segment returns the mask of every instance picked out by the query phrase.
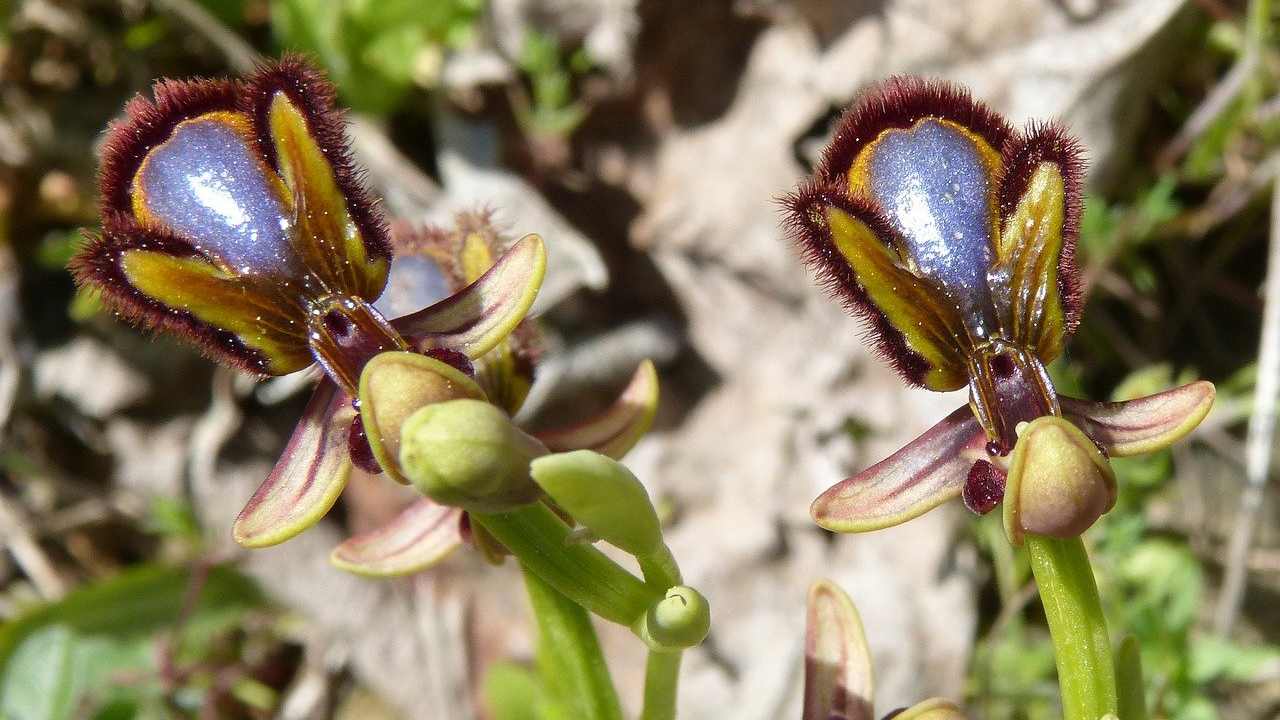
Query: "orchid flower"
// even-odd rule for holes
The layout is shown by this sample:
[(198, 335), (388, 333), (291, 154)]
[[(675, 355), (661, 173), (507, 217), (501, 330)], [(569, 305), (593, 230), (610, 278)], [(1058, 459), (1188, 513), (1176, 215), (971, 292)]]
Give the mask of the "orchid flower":
[[(261, 547), (283, 542), (315, 524), (338, 499), (354, 462), (399, 479), (394, 468), (376, 461), (378, 447), (399, 441), (364, 430), (379, 427), (357, 401), (366, 365), (383, 354), (417, 359), (412, 385), (403, 389), (419, 405), (465, 398), (488, 400), (484, 379), (512, 375), (509, 338), (528, 313), (546, 270), (545, 247), (538, 235), (525, 235), (497, 257), (479, 257), (473, 245), (465, 265), (466, 282), (430, 306), (390, 320), (374, 306), (386, 285), (394, 254), (387, 226), (351, 158), (333, 86), (303, 60), (288, 57), (241, 80), (160, 81), (149, 99), (137, 96), (108, 131), (101, 162), (102, 232), (89, 237), (70, 265), (78, 285), (97, 290), (118, 314), (144, 327), (181, 336), (215, 360), (259, 376), (282, 375), (317, 366), (323, 373), (277, 464), (235, 521), (233, 536), (242, 546)], [(647, 428), (656, 396), (656, 376), (646, 363), (619, 404), (596, 420), (544, 436), (547, 448), (593, 447), (620, 455)], [(404, 573), (423, 566), (424, 535), (434, 553), (452, 549), (441, 537), (458, 537), (460, 519), (452, 508), (413, 506), (374, 542), (364, 537), (341, 552), (343, 566), (369, 571), (370, 552), (384, 560), (391, 539), (417, 552), (413, 563), (391, 564), (391, 570)], [(495, 385), (513, 394), (497, 399), (508, 409), (523, 396), (513, 376)]]
[[(397, 576), (430, 568), (468, 540), (491, 561), (501, 562), (505, 549), (480, 526), (471, 522), (465, 509), (425, 497), (415, 500), (385, 526), (351, 537), (332, 551), (331, 562), (345, 570), (369, 576)], [(419, 289), (437, 282), (449, 290), (464, 288), (486, 273), (507, 242), (496, 231), (487, 212), (459, 213), (454, 230), (396, 225), (392, 231), (397, 260), (393, 268), (393, 285)], [(366, 367), (360, 395), (363, 411), (377, 429), (373, 453), (389, 476), (406, 483), (399, 459), (401, 428), (412, 412), (439, 399), (432, 393), (420, 398), (407, 389), (435, 385), (443, 371), (428, 358), (389, 352)], [(643, 362), (614, 403), (597, 416), (573, 426), (534, 432), (524, 442), (536, 446), (535, 456), (549, 452), (589, 449), (618, 460), (646, 433), (656, 412), (658, 396), (657, 372), (651, 362)], [(467, 368), (453, 368), (468, 376), (453, 381), (468, 390), (462, 396), (484, 399), (512, 417), (520, 410), (532, 384), (539, 350), (539, 332), (533, 319), (525, 318), (505, 338)], [(403, 273), (405, 282), (395, 283), (395, 273)]]
[[(988, 513), (1004, 496), (1021, 429), (1042, 416), (1063, 419), (1059, 434), (1082, 430), (1104, 459), (1162, 449), (1188, 433), (1205, 417), (1215, 396), (1212, 384), (1202, 381), (1124, 403), (1100, 403), (1058, 396), (1045, 367), (1058, 356), (1081, 319), (1082, 287), (1076, 256), (1084, 159), (1078, 142), (1058, 123), (1034, 123), (1019, 131), (957, 86), (914, 78), (893, 78), (869, 91), (844, 115), (813, 176), (785, 199), (789, 234), (826, 289), (865, 324), (876, 351), (910, 384), (941, 392), (968, 388), (970, 401), (891, 456), (826, 490), (810, 508), (816, 523), (836, 532), (861, 532), (897, 525), (960, 495), (973, 512)], [(1089, 477), (1088, 508), (1059, 507), (1091, 517), (1063, 518), (1023, 512), (1020, 517), (1046, 520), (1030, 529), (1048, 535), (1076, 535), (1115, 503), (1114, 485), (1107, 493), (1108, 470)], [(1073, 496), (1078, 489), (1033, 482), (1041, 496)], [(1009, 529), (1016, 543), (1021, 529)]]
[[(804, 686), (802, 720), (874, 720), (874, 675), (871, 655), (858, 611), (849, 596), (835, 584), (825, 580), (816, 582), (810, 588), (807, 601)], [(887, 720), (964, 720), (965, 716), (957, 705), (940, 698), (933, 698), (882, 716)]]

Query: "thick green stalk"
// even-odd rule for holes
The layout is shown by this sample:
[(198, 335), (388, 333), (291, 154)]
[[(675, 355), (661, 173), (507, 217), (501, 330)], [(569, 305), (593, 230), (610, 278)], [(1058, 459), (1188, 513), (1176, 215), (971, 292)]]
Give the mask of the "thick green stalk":
[(538, 626), (537, 657), (542, 676), (559, 702), (571, 708), (575, 717), (591, 720), (622, 720), (622, 709), (588, 612), (558, 592), (534, 573), (525, 568), (525, 583)]
[(643, 704), (640, 720), (673, 720), (676, 716), (676, 700), (680, 666), (683, 653), (679, 651), (655, 651), (651, 650), (648, 655), (646, 670)]
[(1118, 714), (1116, 675), (1110, 640), (1090, 562), (1082, 541), (1078, 538), (1063, 540), (1027, 533), (1025, 540), (1053, 642), (1065, 720), (1097, 720), (1106, 714)]
[(569, 542), (570, 528), (544, 504), (536, 503), (506, 512), (490, 514), (472, 513), (471, 517), (516, 556), (525, 568), (535, 574), (574, 603), (608, 620), (629, 626), (644, 615), (652, 605), (662, 599), (664, 590), (647, 585), (590, 545)]

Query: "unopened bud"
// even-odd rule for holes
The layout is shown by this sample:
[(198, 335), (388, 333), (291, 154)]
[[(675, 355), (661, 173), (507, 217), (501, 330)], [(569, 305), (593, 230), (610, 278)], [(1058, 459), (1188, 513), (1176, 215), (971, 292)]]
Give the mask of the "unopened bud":
[(1063, 418), (1045, 415), (1022, 426), (1010, 463), (1004, 503), (1004, 521), (1010, 542), (1020, 546), (1024, 532), (1065, 539), (1079, 536), (1114, 505), (1116, 497), (1115, 476), (1109, 463), (1096, 446), (1081, 430)]
[(484, 398), (484, 393), (470, 377), (449, 364), (417, 353), (394, 351), (378, 354), (366, 364), (361, 374), (359, 392), (360, 416), (369, 448), (378, 464), (392, 478), (402, 483), (408, 482), (399, 464), (402, 426), (415, 411), (432, 404), (462, 398)]
[(460, 399), (429, 405), (413, 413), (403, 424), (400, 441), (400, 466), (418, 491), (438, 502), (478, 512), (499, 512), (532, 502), (540, 495), (530, 476), (530, 461), (548, 452), (539, 441), (518, 429), (502, 410), (480, 400)]
[(573, 519), (601, 539), (636, 556), (646, 556), (656, 551), (662, 541), (660, 522), (644, 486), (624, 465), (601, 454), (586, 449), (541, 457), (532, 463), (532, 476), (541, 488)]

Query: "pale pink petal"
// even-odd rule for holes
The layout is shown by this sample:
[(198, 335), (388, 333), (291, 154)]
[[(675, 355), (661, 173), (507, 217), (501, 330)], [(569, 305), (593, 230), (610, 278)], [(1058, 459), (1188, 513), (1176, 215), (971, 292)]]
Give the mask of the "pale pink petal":
[(522, 238), (501, 256), (488, 271), (464, 289), (427, 308), (392, 321), (392, 325), (420, 351), (435, 347), (445, 347), (459, 351), (474, 359), (485, 354), (510, 334), (530, 310), (545, 275), (546, 257), (544, 242), (539, 236), (530, 234)]
[(803, 720), (872, 720), (874, 687), (871, 657), (857, 610), (848, 596), (830, 581), (818, 581), (811, 586), (808, 597), (805, 646), (805, 670)]
[(344, 570), (365, 576), (380, 577), (402, 576), (424, 570), (443, 560), (464, 541), (461, 532), (462, 510), (438, 504), (425, 498), (414, 502), (385, 526), (350, 538), (334, 549), (330, 558), (334, 565)]

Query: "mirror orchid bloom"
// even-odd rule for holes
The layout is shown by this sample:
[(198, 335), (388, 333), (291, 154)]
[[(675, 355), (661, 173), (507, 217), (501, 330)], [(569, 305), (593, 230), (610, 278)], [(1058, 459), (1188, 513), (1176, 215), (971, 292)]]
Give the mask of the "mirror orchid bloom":
[[(330, 562), (345, 570), (372, 577), (398, 576), (422, 571), (439, 563), (464, 544), (471, 543), (491, 562), (502, 562), (506, 550), (479, 525), (471, 522), (467, 509), (424, 497), (414, 500), (386, 525), (351, 537), (333, 550)], [(459, 213), (452, 229), (396, 224), (392, 235), (396, 256), (389, 293), (403, 292), (402, 302), (424, 287), (440, 287), (445, 293), (463, 288), (483, 276), (511, 243), (496, 231), (487, 212)], [(401, 429), (421, 407), (448, 399), (439, 389), (458, 368), (442, 367), (435, 359), (407, 353), (388, 352), (370, 361), (361, 377), (361, 412), (366, 413), (377, 463), (391, 476), (405, 483), (407, 474), (401, 466)], [(651, 427), (658, 404), (658, 377), (653, 362), (645, 361), (638, 367), (619, 396), (601, 413), (569, 426), (526, 433), (513, 426), (508, 430), (544, 453), (589, 449), (620, 460)], [(540, 333), (533, 318), (524, 318), (508, 336), (475, 361), (469, 375), (452, 379), (468, 398), (483, 399), (512, 417), (520, 410), (532, 384), (540, 351)]]
[(69, 265), (79, 286), (97, 291), (118, 314), (143, 327), (180, 336), (220, 363), (261, 376), (283, 375), (316, 366), (323, 373), (278, 462), (237, 519), (232, 533), (240, 544), (256, 548), (282, 542), (310, 527), (329, 510), (346, 484), (354, 459), (365, 466), (373, 462), (357, 397), (362, 371), (371, 359), (385, 352), (412, 353), (433, 364), (435, 401), (477, 396), (472, 364), (503, 343), (528, 313), (545, 273), (546, 249), (538, 235), (521, 237), (463, 287), (429, 306), (389, 320), (374, 306), (386, 285), (393, 255), (387, 225), (352, 161), (333, 85), (305, 61), (291, 56), (238, 80), (159, 81), (151, 99), (137, 96), (108, 130), (100, 167), (102, 231), (90, 236)]
[(942, 82), (897, 76), (867, 91), (843, 117), (813, 176), (784, 199), (788, 234), (828, 292), (868, 325), (874, 349), (910, 384), (939, 392), (968, 388), (969, 402), (893, 455), (822, 493), (810, 510), (818, 525), (839, 532), (868, 531), (901, 523), (960, 495), (974, 512), (989, 512), (1003, 498), (1010, 457), (1021, 425), (1043, 416), (1064, 416), (1110, 456), (1132, 455), (1167, 446), (1193, 429), (1209, 410), (1215, 393), (1211, 383), (1199, 382), (1125, 403), (1099, 403), (1058, 396), (1045, 366), (1057, 357), (1081, 319), (1082, 289), (1075, 248), (1082, 203), (1083, 160), (1080, 145), (1060, 124), (1034, 123), (1019, 131), (959, 87)]

